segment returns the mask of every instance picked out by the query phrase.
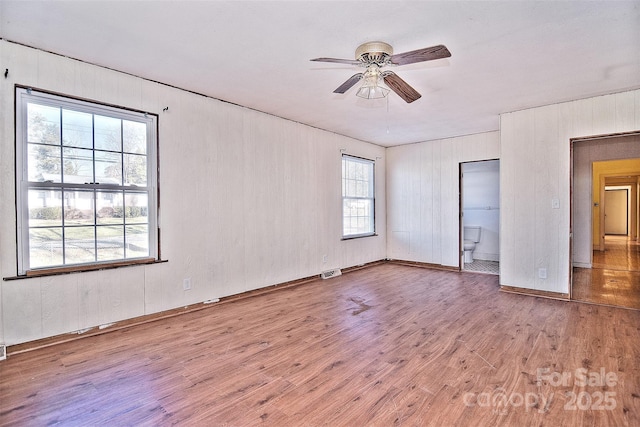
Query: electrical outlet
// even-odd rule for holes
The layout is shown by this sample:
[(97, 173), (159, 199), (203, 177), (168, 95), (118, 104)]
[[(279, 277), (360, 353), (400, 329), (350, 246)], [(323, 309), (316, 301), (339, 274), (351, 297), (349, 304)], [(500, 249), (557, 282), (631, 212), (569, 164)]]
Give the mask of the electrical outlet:
[(327, 263), (327, 258), (328, 260), (326, 253), (324, 256), (323, 254), (322, 261), (323, 263)]
[(547, 269), (545, 268), (539, 268), (538, 273), (539, 278), (542, 279), (546, 279), (547, 277)]
[(184, 279), (183, 280), (183, 290), (190, 290), (191, 288), (191, 280), (190, 278), (186, 278)]

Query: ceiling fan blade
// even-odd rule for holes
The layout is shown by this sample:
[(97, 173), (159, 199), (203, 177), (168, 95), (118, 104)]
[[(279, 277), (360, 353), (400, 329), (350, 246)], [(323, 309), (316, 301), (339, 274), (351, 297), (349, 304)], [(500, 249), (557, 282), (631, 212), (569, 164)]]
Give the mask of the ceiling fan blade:
[(398, 54), (392, 55), (390, 59), (391, 63), (398, 65), (402, 65), (450, 57), (452, 55), (444, 45), (438, 45), (430, 47), (407, 52)]
[(359, 65), (363, 64), (360, 61), (356, 60), (341, 59), (335, 58), (314, 58), (316, 59), (312, 59), (309, 61), (319, 62), (323, 62), (338, 63), (352, 65)]
[(420, 98), (422, 96), (418, 92), (397, 75), (391, 71), (387, 71), (383, 73), (383, 77), (384, 81), (389, 87), (391, 89), (404, 100), (408, 103), (410, 103)]
[(344, 93), (362, 79), (364, 75), (363, 73), (359, 73), (354, 75), (332, 92), (337, 93), (343, 94)]

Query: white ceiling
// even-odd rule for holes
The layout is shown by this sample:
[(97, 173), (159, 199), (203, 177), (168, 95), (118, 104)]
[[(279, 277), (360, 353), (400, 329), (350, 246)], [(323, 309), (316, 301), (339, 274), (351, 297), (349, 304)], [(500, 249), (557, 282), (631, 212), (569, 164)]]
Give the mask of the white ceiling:
[[(640, 88), (640, 1), (471, 1), (467, 2), (451, 1), (252, 1), (0, 1), (0, 37), (150, 79), (344, 135), (385, 146), (498, 130), (499, 114), (535, 106)], [(381, 40), (393, 45), (395, 54), (443, 43), (453, 53), (450, 58), (396, 67), (394, 71), (423, 95), (408, 105), (392, 92), (387, 100), (366, 101), (355, 96), (357, 86), (340, 96), (331, 92), (360, 69), (346, 65), (308, 61), (319, 56), (352, 59), (357, 45), (370, 40)]]

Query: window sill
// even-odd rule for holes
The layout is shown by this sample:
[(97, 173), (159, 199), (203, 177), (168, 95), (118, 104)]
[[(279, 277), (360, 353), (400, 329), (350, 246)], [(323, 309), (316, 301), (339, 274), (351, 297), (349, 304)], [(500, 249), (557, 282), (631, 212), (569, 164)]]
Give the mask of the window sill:
[(3, 280), (6, 281), (33, 278), (38, 277), (51, 276), (75, 273), (96, 271), (119, 268), (126, 267), (145, 265), (164, 263), (168, 262), (168, 260), (160, 260), (152, 258), (145, 258), (137, 260), (108, 263), (85, 265), (72, 266), (59, 268), (41, 269), (27, 271), (27, 274), (10, 277), (4, 277)]
[(341, 240), (345, 241), (346, 240), (350, 240), (362, 238), (371, 237), (376, 237), (379, 235), (376, 233), (372, 233), (374, 234), (365, 234), (349, 236), (343, 236)]

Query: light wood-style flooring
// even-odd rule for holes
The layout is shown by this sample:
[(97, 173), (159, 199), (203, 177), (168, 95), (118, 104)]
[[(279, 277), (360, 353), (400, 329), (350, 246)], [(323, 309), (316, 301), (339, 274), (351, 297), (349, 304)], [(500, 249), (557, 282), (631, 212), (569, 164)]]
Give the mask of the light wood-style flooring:
[(11, 356), (0, 364), (0, 425), (219, 426), (624, 426), (640, 426), (640, 311), (499, 292), (498, 276), (444, 271), (384, 263), (327, 280), (318, 280), (251, 297), (210, 305), (206, 309), (96, 336)]
[(631, 240), (624, 236), (607, 236), (605, 238), (605, 251), (593, 251), (592, 269), (578, 268), (573, 268), (573, 277), (572, 298), (580, 301), (624, 307), (636, 309), (640, 309), (640, 244), (636, 241)]
[(640, 272), (640, 243), (625, 236), (617, 236), (607, 235), (605, 238), (605, 251), (593, 251), (593, 258), (592, 267), (595, 268), (615, 270)]

